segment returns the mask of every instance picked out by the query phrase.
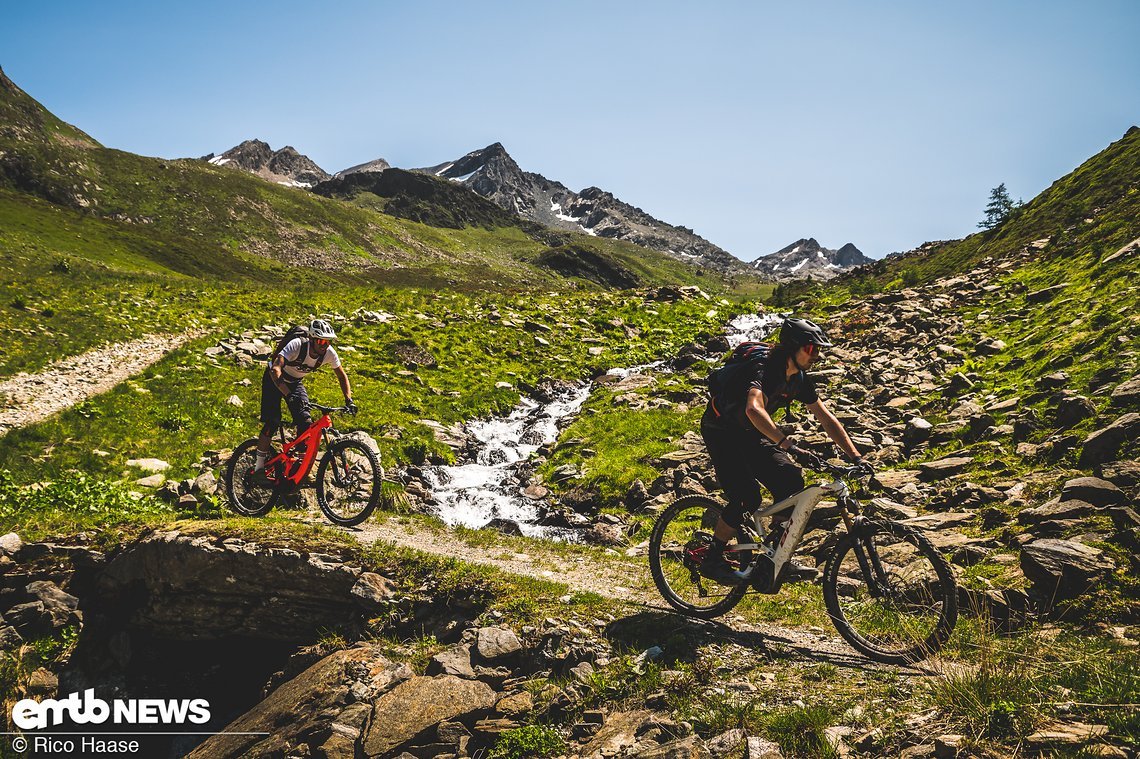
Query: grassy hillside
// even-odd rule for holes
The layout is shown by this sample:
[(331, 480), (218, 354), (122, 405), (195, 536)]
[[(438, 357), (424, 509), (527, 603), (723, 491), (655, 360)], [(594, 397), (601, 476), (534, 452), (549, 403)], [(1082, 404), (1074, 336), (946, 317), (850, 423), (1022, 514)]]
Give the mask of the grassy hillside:
[[(1002, 258), (1026, 249), (1034, 251), (1033, 262), (1071, 261), (1067, 269), (1076, 275), (1140, 236), (1140, 128), (1133, 126), (1118, 140), (1043, 191), (996, 228), (954, 241), (929, 244), (909, 253), (863, 267), (826, 283), (798, 282), (779, 288), (776, 300), (789, 305), (800, 301), (841, 303), (850, 296), (899, 289), (966, 272), (988, 257)], [(1123, 272), (1137, 271), (1135, 254), (1115, 263)]]
[(253, 323), (289, 318), (291, 299), (313, 303), (317, 312), (365, 287), (422, 287), (451, 290), (593, 289), (669, 283), (697, 283), (715, 290), (725, 285), (718, 277), (636, 245), (569, 233), (556, 233), (518, 219), (465, 189), (442, 180), (414, 175), (415, 183), (393, 181), (408, 173), (395, 171), (381, 195), (358, 190), (328, 197), (271, 183), (241, 171), (194, 160), (154, 159), (106, 148), (45, 110), (0, 72), (0, 328), (20, 337), (0, 357), (0, 376), (39, 369), (53, 359), (154, 331), (180, 331), (194, 325)]

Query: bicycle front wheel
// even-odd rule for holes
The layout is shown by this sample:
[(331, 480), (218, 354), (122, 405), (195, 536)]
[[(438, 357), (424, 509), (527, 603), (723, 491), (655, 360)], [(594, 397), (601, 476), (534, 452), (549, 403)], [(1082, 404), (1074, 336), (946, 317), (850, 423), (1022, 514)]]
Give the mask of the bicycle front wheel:
[(957, 591), (951, 568), (928, 540), (918, 531), (892, 522), (869, 521), (859, 525), (853, 533), (845, 536), (825, 566), (823, 582), (823, 596), (828, 613), (841, 636), (857, 650), (876, 661), (895, 664), (914, 663), (936, 653), (951, 635), (957, 620)]
[[(256, 461), (258, 440), (254, 438), (241, 443), (233, 452), (227, 464), (223, 477), (226, 496), (229, 505), (237, 513), (244, 516), (261, 516), (268, 512), (276, 502), (280, 494), (280, 490), (276, 485), (260, 480), (254, 472)], [(277, 454), (272, 449), (267, 458), (272, 458)]]
[[(722, 615), (737, 605), (747, 591), (747, 584), (731, 586), (721, 585), (700, 575), (699, 566), (712, 541), (713, 531), (719, 519), (722, 505), (708, 496), (690, 495), (680, 498), (663, 511), (655, 523), (649, 545), (649, 559), (652, 576), (658, 589), (669, 604), (685, 615), (707, 619)], [(752, 552), (731, 552), (731, 543), (725, 557), (730, 561), (744, 562), (743, 570), (751, 562)]]
[(377, 506), (381, 493), (383, 474), (378, 455), (370, 446), (357, 439), (342, 439), (333, 443), (322, 457), (317, 473), (316, 491), (318, 504), (327, 518), (334, 523), (343, 526), (355, 526), (366, 520)]

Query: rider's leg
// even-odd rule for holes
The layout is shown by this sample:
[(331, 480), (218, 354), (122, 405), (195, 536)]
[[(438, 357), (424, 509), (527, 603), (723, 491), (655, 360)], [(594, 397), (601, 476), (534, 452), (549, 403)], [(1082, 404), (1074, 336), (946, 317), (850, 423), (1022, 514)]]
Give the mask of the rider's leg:
[[(285, 399), (299, 436), (305, 432), (312, 424), (309, 398), (302, 382), (298, 382), (289, 387), (290, 392)], [(293, 452), (299, 456), (304, 454), (306, 448), (305, 443), (300, 443)]]
[[(786, 451), (770, 446), (757, 459), (756, 477), (772, 493), (775, 503), (802, 490), (806, 485), (801, 471)], [(818, 573), (816, 569), (799, 563), (790, 559), (782, 573), (785, 582), (805, 581), (814, 579)], [(772, 517), (772, 537), (779, 542), (791, 516), (790, 511), (785, 511)]]
[[(755, 460), (754, 476), (772, 493), (774, 504), (798, 492), (806, 487), (802, 471), (787, 452), (773, 446), (765, 446), (759, 453)], [(772, 526), (785, 524), (792, 514), (783, 512), (772, 517)]]
[(255, 470), (263, 469), (271, 449), (271, 439), (281, 420), (281, 404), (282, 395), (270, 377), (268, 368), (263, 375), (260, 419), (263, 424), (258, 436), (257, 455)]
[(701, 564), (701, 574), (719, 582), (739, 582), (733, 567), (726, 562), (724, 554), (727, 543), (732, 540), (743, 521), (744, 512), (759, 508), (761, 495), (760, 487), (750, 470), (750, 458), (755, 455), (755, 443), (745, 431), (720, 424), (707, 411), (701, 425), (701, 431), (718, 481), (726, 495), (728, 503), (714, 529), (713, 541)]

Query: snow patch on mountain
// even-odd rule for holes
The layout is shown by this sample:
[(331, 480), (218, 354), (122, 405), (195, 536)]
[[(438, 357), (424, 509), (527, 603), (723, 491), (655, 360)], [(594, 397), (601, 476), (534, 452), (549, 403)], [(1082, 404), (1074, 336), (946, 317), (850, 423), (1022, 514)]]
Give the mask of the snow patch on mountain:
[(757, 271), (776, 281), (788, 281), (794, 279), (810, 278), (820, 280), (829, 279), (843, 271), (871, 261), (850, 242), (836, 250), (824, 248), (813, 238), (805, 238), (797, 241), (774, 253), (758, 258), (750, 265)]

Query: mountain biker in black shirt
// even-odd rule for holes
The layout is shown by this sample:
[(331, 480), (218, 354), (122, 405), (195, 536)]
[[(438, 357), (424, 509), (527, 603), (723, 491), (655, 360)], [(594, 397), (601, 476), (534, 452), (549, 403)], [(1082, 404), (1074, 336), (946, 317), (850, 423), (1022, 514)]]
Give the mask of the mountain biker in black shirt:
[[(728, 503), (715, 528), (713, 542), (699, 568), (703, 576), (723, 584), (738, 584), (743, 579), (724, 558), (724, 549), (742, 524), (745, 515), (760, 508), (762, 498), (760, 483), (767, 487), (777, 502), (803, 489), (805, 485), (801, 470), (792, 459), (805, 454), (773, 421), (773, 414), (797, 400), (806, 405), (832, 440), (853, 461), (869, 469), (844, 428), (819, 397), (806, 370), (819, 360), (821, 349), (833, 345), (818, 325), (806, 319), (789, 318), (782, 323), (778, 344), (769, 350), (766, 358), (753, 364), (747, 382), (728, 391), (729, 397), (712, 397), (701, 421), (701, 431), (719, 483), (725, 492)], [(787, 580), (806, 579), (815, 575), (815, 570), (789, 562)], [(781, 514), (775, 520), (786, 520), (789, 515)]]

